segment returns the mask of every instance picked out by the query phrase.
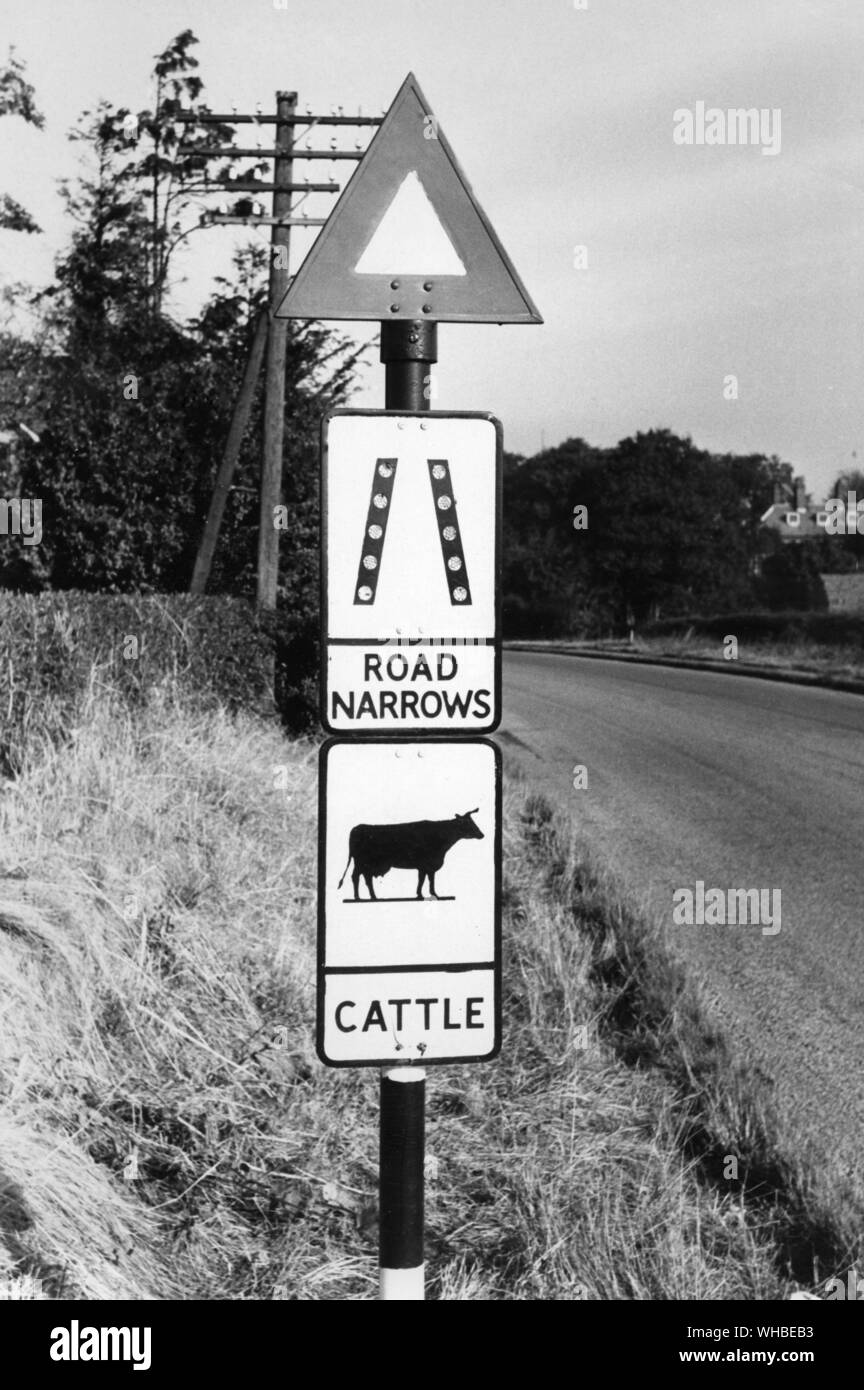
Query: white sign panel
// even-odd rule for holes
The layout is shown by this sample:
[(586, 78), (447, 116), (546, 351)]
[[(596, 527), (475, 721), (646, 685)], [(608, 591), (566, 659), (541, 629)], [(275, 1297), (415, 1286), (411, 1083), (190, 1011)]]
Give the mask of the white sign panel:
[(419, 741), (331, 741), (321, 750), (320, 793), (318, 985), (318, 1052), (323, 1062), (335, 1066), (477, 1061), (493, 1058), (500, 1044), (500, 751), (486, 739), (445, 740), (431, 736)]
[(322, 722), (331, 733), (405, 733), (453, 729), (481, 733), (493, 730), (500, 720), (500, 622), (498, 583), (500, 544), (501, 426), (489, 415), (350, 411), (335, 411), (324, 418), (322, 446), (323, 588), (322, 619)]

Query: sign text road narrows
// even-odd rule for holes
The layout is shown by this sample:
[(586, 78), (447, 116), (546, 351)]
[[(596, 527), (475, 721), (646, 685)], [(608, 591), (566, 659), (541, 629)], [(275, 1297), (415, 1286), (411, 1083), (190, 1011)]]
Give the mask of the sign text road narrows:
[(322, 444), (323, 543), (322, 720), (329, 731), (371, 734), (451, 730), (478, 733), (491, 732), (500, 720), (500, 607), (498, 577), (500, 563), (501, 427), (491, 415), (335, 411), (324, 418)]

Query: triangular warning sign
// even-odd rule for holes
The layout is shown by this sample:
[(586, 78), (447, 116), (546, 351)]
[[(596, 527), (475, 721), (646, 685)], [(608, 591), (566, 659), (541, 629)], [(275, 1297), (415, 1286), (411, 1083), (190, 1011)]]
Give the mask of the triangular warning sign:
[(543, 322), (538, 312), (466, 180), (412, 73), (408, 76), (276, 313), (279, 317), (348, 320), (422, 319), (471, 322)]

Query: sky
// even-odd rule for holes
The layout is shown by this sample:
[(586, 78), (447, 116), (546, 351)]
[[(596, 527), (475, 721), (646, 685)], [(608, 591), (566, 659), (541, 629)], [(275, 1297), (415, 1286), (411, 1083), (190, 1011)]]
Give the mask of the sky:
[[(40, 237), (0, 232), (0, 275), (44, 286), (69, 233), (57, 183), (76, 174), (79, 149), (66, 138), (79, 113), (102, 97), (135, 110), (150, 104), (152, 57), (188, 26), (196, 33), (206, 101), (214, 110), (271, 110), (276, 89), (297, 90), (300, 110), (382, 113), (412, 69), (479, 200), (545, 320), (542, 325), (441, 325), (435, 409), (491, 411), (503, 421), (505, 448), (529, 455), (574, 435), (604, 447), (638, 431), (664, 426), (710, 450), (778, 454), (823, 495), (840, 469), (864, 466), (864, 229), (864, 6), (860, 0), (481, 0), (287, 0), (161, 0), (0, 0), (0, 30), (24, 60), (47, 124), (43, 133), (10, 118), (0, 121), (0, 186), (28, 208), (45, 231)], [(229, 274), (232, 245), (258, 234), (219, 227), (191, 236), (171, 303), (180, 318), (196, 311), (216, 274)], [(710, 111), (742, 108), (765, 113), (751, 143), (733, 143)], [(373, 349), (352, 405), (383, 408), (383, 370)], [(291, 270), (296, 270), (315, 233), (295, 234)], [(708, 111), (712, 142), (698, 143), (698, 103)], [(315, 170), (344, 177), (347, 162)], [(356, 325), (358, 340), (369, 340), (375, 325)]]

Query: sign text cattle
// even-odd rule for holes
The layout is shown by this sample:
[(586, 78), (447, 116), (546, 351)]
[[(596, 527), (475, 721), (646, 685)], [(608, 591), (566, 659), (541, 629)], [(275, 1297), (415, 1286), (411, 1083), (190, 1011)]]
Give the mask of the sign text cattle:
[(485, 739), (446, 740), (426, 737), (423, 741), (329, 742), (321, 751), (320, 787), (318, 1051), (330, 1066), (486, 1060), (495, 1055), (499, 1044), (500, 751)]
[(348, 411), (334, 411), (325, 418), (323, 430), (322, 720), (329, 731), (368, 734), (445, 730), (490, 732), (500, 719), (500, 616), (497, 589), (500, 544), (501, 428), (490, 415)]

